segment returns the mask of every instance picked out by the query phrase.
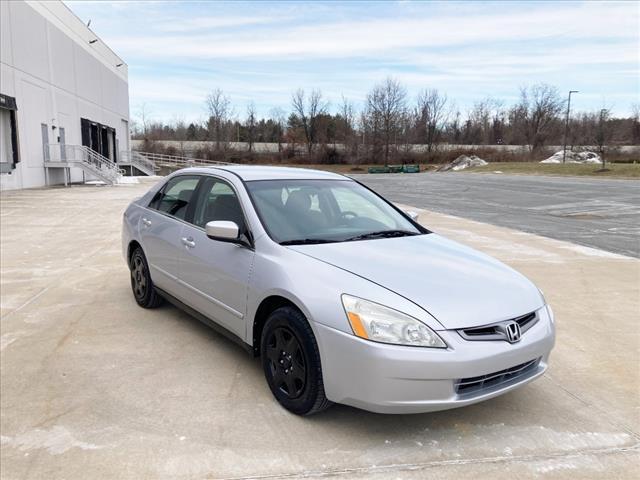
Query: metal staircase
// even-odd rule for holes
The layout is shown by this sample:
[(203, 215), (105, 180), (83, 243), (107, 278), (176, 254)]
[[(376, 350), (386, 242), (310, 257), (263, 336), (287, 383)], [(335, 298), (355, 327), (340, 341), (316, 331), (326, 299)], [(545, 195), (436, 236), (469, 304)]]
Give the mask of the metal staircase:
[(133, 175), (133, 167), (139, 172), (145, 175), (150, 176), (155, 175), (159, 168), (154, 161), (137, 151), (121, 151), (118, 164), (122, 167), (130, 167), (130, 174)]
[(84, 145), (72, 145), (50, 144), (45, 147), (45, 169), (57, 169), (61, 168), (65, 169), (65, 186), (67, 182), (68, 169), (75, 167), (82, 169), (87, 174), (111, 185), (118, 183), (125, 172), (115, 163)]
[(134, 170), (148, 176), (155, 175), (162, 170), (164, 174), (182, 168), (198, 166), (229, 165), (235, 164), (227, 162), (135, 151), (126, 151), (120, 152), (119, 161), (115, 163), (84, 145), (72, 145), (48, 144), (45, 148), (45, 170), (48, 176), (49, 169), (64, 169), (65, 186), (70, 180), (70, 168), (81, 168), (85, 174), (111, 185), (119, 183), (121, 178), (127, 173), (127, 166), (129, 175), (134, 175)]

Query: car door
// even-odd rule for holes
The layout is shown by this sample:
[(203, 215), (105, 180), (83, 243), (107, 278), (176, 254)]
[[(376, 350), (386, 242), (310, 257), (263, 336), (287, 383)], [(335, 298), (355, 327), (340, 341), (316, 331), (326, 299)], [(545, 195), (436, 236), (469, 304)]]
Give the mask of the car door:
[(254, 251), (249, 247), (227, 242), (209, 239), (204, 231), (206, 223), (217, 220), (232, 221), (239, 225), (240, 232), (247, 232), (247, 225), (238, 195), (231, 184), (221, 178), (213, 176), (205, 176), (199, 186), (191, 225), (186, 225), (182, 232), (183, 245), (180, 251), (179, 264), (179, 274), (180, 282), (187, 287), (187, 302), (191, 307), (220, 324), (244, 340), (246, 330), (245, 321), (247, 292), (250, 272), (254, 257)]
[(180, 251), (183, 247), (182, 238), (182, 232), (189, 209), (200, 177), (193, 175), (184, 175), (170, 178), (163, 188), (159, 190), (141, 216), (139, 223), (139, 229), (142, 246), (149, 265), (151, 277), (156, 286), (175, 296), (180, 297), (181, 288), (178, 282), (178, 264)]

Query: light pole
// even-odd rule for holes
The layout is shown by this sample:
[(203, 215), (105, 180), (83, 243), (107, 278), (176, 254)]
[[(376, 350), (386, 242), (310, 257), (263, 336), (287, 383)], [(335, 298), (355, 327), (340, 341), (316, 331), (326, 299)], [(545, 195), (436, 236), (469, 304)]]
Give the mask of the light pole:
[(571, 95), (574, 93), (580, 93), (577, 91), (570, 90), (569, 93), (568, 98), (568, 102), (566, 114), (565, 125), (564, 137), (563, 152), (563, 164), (565, 163), (566, 159), (566, 149), (567, 139), (569, 120), (571, 100)]

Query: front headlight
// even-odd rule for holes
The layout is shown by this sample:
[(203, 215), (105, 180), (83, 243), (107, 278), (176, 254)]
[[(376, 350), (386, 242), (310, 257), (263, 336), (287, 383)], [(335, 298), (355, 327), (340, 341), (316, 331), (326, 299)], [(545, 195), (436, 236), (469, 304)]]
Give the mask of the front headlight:
[(446, 348), (445, 342), (432, 330), (421, 322), (403, 313), (363, 299), (343, 294), (342, 301), (348, 319), (354, 334), (361, 338), (383, 343), (414, 346), (440, 348)]

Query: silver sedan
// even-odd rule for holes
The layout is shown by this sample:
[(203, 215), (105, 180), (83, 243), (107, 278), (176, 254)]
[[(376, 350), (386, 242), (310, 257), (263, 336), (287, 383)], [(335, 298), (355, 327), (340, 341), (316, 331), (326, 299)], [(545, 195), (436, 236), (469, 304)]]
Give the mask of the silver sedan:
[(139, 306), (151, 309), (167, 299), (242, 345), (260, 359), (268, 385), (278, 403), (293, 413), (306, 415), (321, 411), (335, 402), (383, 413), (405, 413), (434, 411), (469, 405), (515, 389), (544, 374), (555, 337), (554, 316), (539, 289), (518, 272), (488, 256), (437, 235), (417, 223), (413, 215), (403, 211), (358, 182), (341, 175), (304, 169), (246, 166), (189, 168), (173, 173), (126, 209), (123, 227), (123, 253), (130, 268), (132, 292)]

